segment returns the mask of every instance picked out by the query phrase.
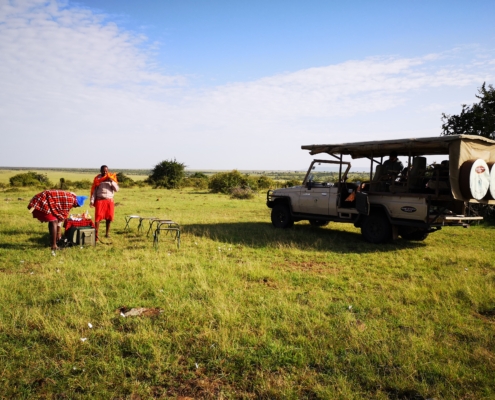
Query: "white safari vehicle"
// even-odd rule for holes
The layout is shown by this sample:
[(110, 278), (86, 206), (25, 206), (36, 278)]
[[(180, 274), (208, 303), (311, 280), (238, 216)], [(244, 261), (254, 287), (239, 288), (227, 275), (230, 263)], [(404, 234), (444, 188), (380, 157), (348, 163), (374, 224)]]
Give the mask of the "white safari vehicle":
[[(495, 204), (495, 150), (495, 141), (478, 136), (457, 135), (428, 138), (406, 139), (337, 144), (306, 145), (301, 147), (312, 155), (325, 153), (331, 156), (331, 160), (316, 159), (312, 161), (302, 185), (267, 191), (267, 206), (272, 209), (271, 218), (273, 225), (278, 228), (288, 228), (298, 221), (307, 220), (314, 226), (323, 226), (332, 221), (352, 223), (360, 228), (365, 240), (372, 243), (380, 243), (401, 237), (408, 240), (423, 240), (431, 233), (439, 230), (444, 226), (464, 226), (483, 217), (467, 215), (468, 203)], [(369, 159), (370, 165), (369, 180), (362, 182), (347, 182), (351, 163), (343, 160), (344, 156), (349, 156), (353, 159)], [(407, 167), (399, 172), (387, 170), (384, 161), (392, 151), (408, 159)], [(429, 165), (427, 160), (428, 156), (443, 160)], [(329, 170), (338, 168), (338, 176)]]

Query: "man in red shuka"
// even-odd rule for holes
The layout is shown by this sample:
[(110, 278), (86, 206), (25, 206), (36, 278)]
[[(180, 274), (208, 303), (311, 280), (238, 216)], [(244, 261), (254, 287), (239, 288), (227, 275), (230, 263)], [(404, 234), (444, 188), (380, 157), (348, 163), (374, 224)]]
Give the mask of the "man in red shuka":
[(60, 190), (45, 190), (32, 198), (28, 206), (29, 211), (32, 212), (33, 217), (38, 219), (41, 222), (48, 222), (50, 237), (50, 243), (52, 251), (57, 250), (57, 242), (61, 237), (61, 227), (63, 222), (68, 216), (71, 209), (75, 207), (82, 207), (88, 196), (78, 196), (73, 193)]
[(116, 174), (108, 172), (108, 166), (104, 165), (100, 168), (100, 174), (95, 177), (91, 190), (90, 207), (95, 207), (95, 224), (96, 236), (98, 240), (98, 234), (100, 221), (105, 220), (106, 222), (106, 233), (105, 237), (109, 238), (110, 225), (114, 218), (114, 192), (118, 191), (119, 187)]

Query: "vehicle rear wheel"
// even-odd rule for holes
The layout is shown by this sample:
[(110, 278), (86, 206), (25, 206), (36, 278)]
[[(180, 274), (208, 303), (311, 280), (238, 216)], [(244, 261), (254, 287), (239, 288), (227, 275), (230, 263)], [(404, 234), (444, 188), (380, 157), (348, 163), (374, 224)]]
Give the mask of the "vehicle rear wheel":
[(425, 240), (428, 236), (429, 234), (430, 233), (422, 229), (410, 230), (412, 229), (400, 229), (399, 232), (400, 236), (405, 240), (421, 241)]
[(309, 220), (310, 225), (314, 227), (320, 227), (327, 226), (329, 223), (329, 221), (321, 220)]
[(365, 218), (362, 224), (361, 228), (361, 232), (365, 240), (371, 243), (376, 243), (374, 244), (383, 243), (389, 241), (392, 237), (392, 229), (390, 224), (386, 216), (382, 214), (371, 214)]
[(288, 205), (284, 204), (277, 204), (272, 208), (271, 215), (271, 220), (274, 227), (279, 228), (289, 228), (294, 225), (294, 221), (292, 218)]

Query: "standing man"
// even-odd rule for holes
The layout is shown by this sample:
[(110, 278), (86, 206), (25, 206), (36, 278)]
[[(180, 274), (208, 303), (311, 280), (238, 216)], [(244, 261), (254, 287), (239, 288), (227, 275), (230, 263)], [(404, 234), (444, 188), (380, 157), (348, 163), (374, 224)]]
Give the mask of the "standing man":
[(404, 168), (403, 164), (402, 163), (398, 158), (398, 153), (395, 151), (391, 151), (388, 161), (387, 159), (383, 164), (386, 170), (386, 173), (390, 173), (395, 174), (396, 177)]
[(91, 190), (90, 207), (95, 207), (95, 222), (96, 238), (98, 239), (99, 224), (101, 220), (106, 220), (106, 233), (105, 237), (108, 238), (109, 236), (110, 225), (114, 217), (114, 200), (113, 202), (114, 193), (119, 190), (116, 174), (108, 172), (108, 166), (104, 165), (100, 167), (100, 174), (95, 177)]
[(37, 218), (41, 222), (48, 222), (48, 226), (50, 235), (50, 242), (52, 251), (57, 250), (57, 242), (61, 237), (61, 226), (63, 222), (68, 216), (71, 209), (75, 207), (81, 207), (88, 196), (77, 196), (73, 193), (60, 190), (45, 190), (32, 198), (28, 206), (29, 211), (33, 213), (33, 218)]

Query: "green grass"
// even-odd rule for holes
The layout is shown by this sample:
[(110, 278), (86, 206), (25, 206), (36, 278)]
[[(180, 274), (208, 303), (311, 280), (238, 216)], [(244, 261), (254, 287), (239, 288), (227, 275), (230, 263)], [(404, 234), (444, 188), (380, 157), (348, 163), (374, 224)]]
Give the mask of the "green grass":
[[(446, 228), (421, 243), (401, 241), (381, 246), (365, 243), (353, 225), (332, 223), (328, 228), (312, 228), (305, 222), (297, 223), (292, 230), (273, 229), (263, 193), (253, 200), (230, 200), (228, 196), (183, 190), (122, 189), (116, 196), (116, 220), (113, 226), (111, 243), (98, 244), (96, 248), (69, 248), (50, 256), (47, 227), (32, 218), (26, 207), (34, 192), (27, 190), (0, 193), (0, 398), (190, 398), (347, 399), (495, 398), (495, 249), (491, 227)], [(153, 249), (152, 238), (136, 232), (137, 221), (132, 221), (130, 233), (123, 233), (125, 214), (171, 218), (182, 225), (181, 249), (162, 235), (158, 250)], [(157, 317), (121, 317), (117, 310), (121, 307), (158, 307), (163, 311)]]

